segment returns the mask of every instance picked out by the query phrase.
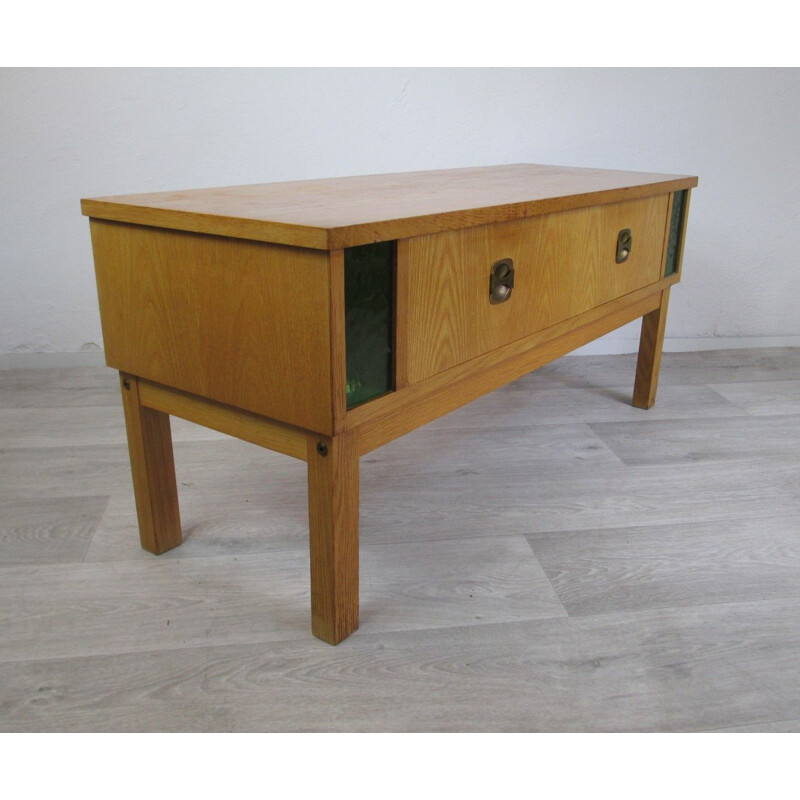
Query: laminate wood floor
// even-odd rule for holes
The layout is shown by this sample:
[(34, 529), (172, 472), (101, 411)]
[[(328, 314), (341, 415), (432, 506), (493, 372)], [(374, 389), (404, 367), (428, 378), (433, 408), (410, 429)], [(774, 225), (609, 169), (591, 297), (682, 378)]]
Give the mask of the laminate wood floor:
[(185, 544), (158, 558), (139, 549), (117, 376), (106, 369), (0, 371), (0, 731), (800, 731), (800, 348), (665, 354), (658, 403), (647, 413), (630, 406), (635, 356), (566, 357), (361, 459), (361, 628), (335, 649), (310, 635), (305, 464), (175, 419), (173, 426)]

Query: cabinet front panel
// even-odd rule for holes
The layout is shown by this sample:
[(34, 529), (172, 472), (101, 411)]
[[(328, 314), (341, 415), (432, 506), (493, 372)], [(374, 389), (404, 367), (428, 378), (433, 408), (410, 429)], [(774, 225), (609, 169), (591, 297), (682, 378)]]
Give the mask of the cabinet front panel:
[(111, 222), (92, 220), (91, 228), (107, 365), (119, 370), (297, 426), (324, 433), (332, 432), (330, 320), (330, 281), (327, 252)]
[[(402, 250), (407, 281), (406, 302), (407, 371), (411, 384), (660, 280), (669, 194), (636, 200), (408, 239)], [(513, 268), (513, 285), (505, 300), (492, 295), (492, 266), (509, 259)]]

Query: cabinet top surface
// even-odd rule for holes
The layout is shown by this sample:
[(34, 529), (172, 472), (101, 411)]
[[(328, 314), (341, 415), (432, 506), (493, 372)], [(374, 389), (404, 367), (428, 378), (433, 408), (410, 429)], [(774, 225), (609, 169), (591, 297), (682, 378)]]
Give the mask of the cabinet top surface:
[(526, 164), (509, 165), (310, 180), (175, 191), (86, 199), (82, 200), (83, 214), (95, 218), (320, 249), (332, 249), (498, 222), (600, 204), (623, 201), (697, 186), (697, 177), (690, 176)]

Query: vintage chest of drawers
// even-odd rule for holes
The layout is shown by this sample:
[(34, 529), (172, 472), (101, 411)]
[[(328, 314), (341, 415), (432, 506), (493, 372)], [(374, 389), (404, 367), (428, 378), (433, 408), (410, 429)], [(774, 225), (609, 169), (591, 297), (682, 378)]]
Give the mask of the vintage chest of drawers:
[(632, 403), (645, 409), (654, 403), (670, 286), (679, 280), (690, 189), (698, 184), (696, 177), (520, 164), (513, 165), (192, 190), (82, 200), (90, 224), (107, 365), (119, 370), (142, 547), (158, 554), (182, 543), (169, 420), (173, 414), (308, 462), (312, 632), (336, 644), (358, 627), (359, 456), (641, 316), (644, 320)]

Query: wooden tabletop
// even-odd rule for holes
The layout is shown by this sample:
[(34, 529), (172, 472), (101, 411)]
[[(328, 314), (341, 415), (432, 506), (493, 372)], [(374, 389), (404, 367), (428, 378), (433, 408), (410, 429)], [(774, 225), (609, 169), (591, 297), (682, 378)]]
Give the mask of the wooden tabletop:
[(516, 219), (575, 208), (622, 201), (697, 186), (697, 177), (689, 176), (525, 164), (506, 165), (235, 186), (86, 199), (80, 201), (83, 214), (95, 218), (320, 249), (332, 249)]

